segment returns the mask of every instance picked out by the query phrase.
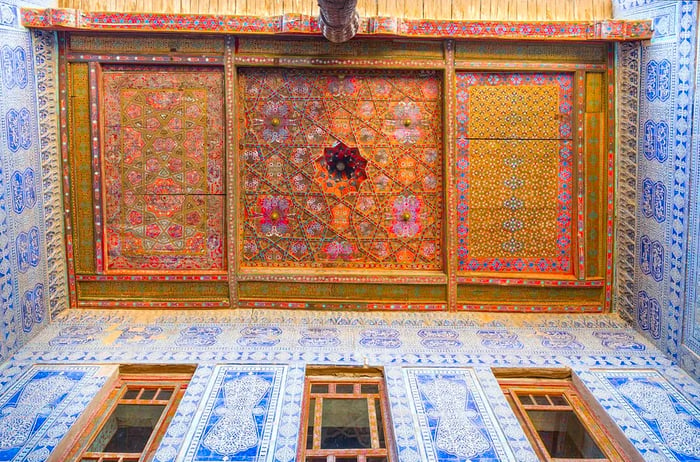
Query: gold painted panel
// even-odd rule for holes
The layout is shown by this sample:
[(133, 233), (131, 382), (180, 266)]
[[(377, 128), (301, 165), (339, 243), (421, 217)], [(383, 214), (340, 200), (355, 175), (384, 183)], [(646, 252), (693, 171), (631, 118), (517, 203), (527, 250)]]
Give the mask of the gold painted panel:
[(516, 43), (487, 41), (457, 41), (455, 55), (455, 60), (503, 60), (520, 62), (527, 61), (594, 63), (605, 63), (607, 59), (607, 44), (576, 43), (572, 44), (561, 43), (554, 46), (550, 44), (521, 42)]
[(394, 40), (355, 40), (343, 43), (336, 43), (314, 39), (292, 39), (283, 41), (276, 39), (240, 37), (237, 54), (248, 54), (265, 55), (330, 57), (335, 58), (339, 57), (376, 58), (382, 59), (393, 58), (428, 59), (443, 59), (443, 42)]
[(223, 165), (224, 161), (223, 128), (224, 123), (223, 94), (223, 73), (220, 69), (202, 68), (135, 67), (105, 66), (103, 74), (104, 146), (103, 152), (106, 265), (108, 271), (220, 271), (225, 269)]
[(561, 250), (557, 242), (560, 235), (558, 221), (561, 206), (558, 196), (560, 191), (559, 166), (561, 151), (565, 151), (570, 159), (571, 152), (568, 143), (554, 140), (470, 140), (468, 147), (470, 168), (469, 197), (469, 242), (470, 256), (477, 259), (492, 258), (546, 258), (553, 259), (559, 257)]
[(294, 300), (338, 300), (383, 302), (387, 301), (408, 302), (435, 302), (444, 301), (446, 296), (446, 287), (442, 285), (374, 284), (333, 283), (299, 284), (264, 282), (241, 282), (239, 286), (239, 298), (244, 299), (248, 298), (259, 299)]
[(288, 70), (272, 69), (243, 69), (239, 72), (240, 104), (239, 138), (242, 164), (240, 206), (244, 214), (241, 256), (243, 267), (334, 268), (397, 270), (440, 270), (442, 266), (442, 182), (441, 81), (438, 73), (423, 71), (364, 71)]
[(75, 264), (77, 273), (92, 273), (96, 270), (95, 255), (95, 240), (93, 206), (93, 175), (92, 166), (88, 68), (88, 63), (76, 63), (69, 66), (70, 99), (69, 103), (70, 151), (71, 160), (70, 165), (72, 179), (71, 186), (71, 196), (73, 213), (74, 251)]
[[(491, 74), (493, 82), (482, 85), (475, 85), (469, 88), (468, 103), (469, 117), (466, 134), (468, 138), (513, 139), (554, 139), (571, 137), (571, 113), (562, 113), (559, 108), (561, 86), (555, 83), (542, 85), (500, 84), (494, 81), (503, 78), (497, 74)], [(568, 122), (568, 130), (561, 132), (562, 121)]]
[(224, 37), (213, 37), (201, 38), (194, 40), (189, 37), (174, 37), (160, 36), (156, 37), (125, 35), (108, 35), (70, 34), (69, 50), (98, 53), (145, 53), (164, 54), (171, 53), (224, 54)]

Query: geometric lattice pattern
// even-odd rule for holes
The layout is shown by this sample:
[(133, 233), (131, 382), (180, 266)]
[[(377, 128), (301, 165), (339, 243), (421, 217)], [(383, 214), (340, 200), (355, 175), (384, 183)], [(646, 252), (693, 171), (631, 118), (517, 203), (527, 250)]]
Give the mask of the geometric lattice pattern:
[(458, 195), (458, 250), (460, 271), (508, 271), (566, 273), (571, 271), (572, 169), (573, 159), (572, 132), (572, 76), (568, 74), (526, 74), (512, 73), (498, 74), (465, 72), (457, 74), (457, 164), (456, 184)]
[(222, 71), (200, 69), (180, 70), (176, 68), (107, 68), (103, 75), (104, 93), (104, 171), (106, 255), (107, 270), (224, 270), (223, 208), (224, 204), (223, 161), (224, 155), (223, 126), (224, 120)]
[(442, 181), (441, 82), (437, 73), (392, 71), (319, 71), (267, 69), (242, 69), (239, 74), (242, 208), (244, 212), (243, 237), (241, 253), (244, 267), (319, 267), (439, 270), (442, 266)]

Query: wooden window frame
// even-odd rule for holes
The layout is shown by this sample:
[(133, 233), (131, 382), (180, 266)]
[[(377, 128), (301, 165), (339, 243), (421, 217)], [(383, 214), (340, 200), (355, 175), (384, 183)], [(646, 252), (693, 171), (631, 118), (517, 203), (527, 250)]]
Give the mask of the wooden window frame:
[[(76, 442), (66, 455), (66, 460), (105, 462), (147, 462), (152, 460), (160, 442), (165, 433), (186, 390), (192, 376), (191, 372), (158, 373), (150, 372), (146, 373), (141, 371), (130, 372), (128, 365), (125, 372), (120, 367), (120, 372), (107, 397), (95, 414), (97, 418), (81, 432)], [(142, 452), (138, 453), (106, 452), (91, 452), (87, 450), (100, 433), (119, 404), (140, 405), (161, 405), (165, 406), (161, 415), (155, 427)], [(141, 399), (142, 394), (147, 390), (156, 391), (152, 399)], [(134, 389), (141, 390), (135, 398), (124, 398), (127, 392)], [(157, 399), (161, 390), (172, 391), (167, 399)]]
[[(507, 399), (540, 460), (548, 462), (624, 462), (629, 460), (625, 455), (624, 450), (602, 424), (585, 401), (570, 378), (551, 379), (547, 378), (498, 378), (499, 383)], [(606, 459), (566, 458), (560, 458), (552, 457), (540, 438), (537, 430), (528, 414), (527, 410), (562, 411), (572, 411), (578, 418), (600, 450), (605, 455)], [(554, 404), (549, 397), (550, 404), (524, 404), (518, 395), (525, 395), (536, 396), (563, 395), (569, 404), (563, 405)]]
[[(326, 462), (335, 462), (336, 458), (347, 457), (355, 457), (357, 462), (366, 462), (369, 457), (383, 457), (389, 462), (394, 461), (394, 450), (385, 383), (382, 375), (371, 374), (367, 376), (360, 370), (356, 373), (351, 372), (340, 375), (307, 375), (305, 382), (301, 418), (300, 438), (297, 461), (303, 462), (311, 458), (318, 459), (325, 458)], [(335, 449), (320, 449), (323, 406), (323, 398), (340, 399), (367, 399), (371, 439), (371, 448)], [(378, 399), (381, 415), (382, 429), (384, 436), (384, 448), (379, 448), (379, 429), (375, 408)], [(311, 399), (315, 399), (314, 416), (314, 434), (308, 435), (308, 423)], [(336, 386), (353, 384), (353, 393), (340, 393), (336, 391)], [(362, 392), (362, 385), (377, 385), (378, 389), (376, 393)], [(328, 385), (328, 392), (324, 393), (311, 391), (313, 385)], [(312, 449), (306, 448), (309, 435), (313, 440)]]

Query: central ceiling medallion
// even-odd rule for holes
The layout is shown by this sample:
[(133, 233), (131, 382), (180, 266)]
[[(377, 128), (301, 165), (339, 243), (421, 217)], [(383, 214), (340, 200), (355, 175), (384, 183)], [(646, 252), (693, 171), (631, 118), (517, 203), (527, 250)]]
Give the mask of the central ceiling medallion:
[(367, 160), (361, 156), (358, 148), (350, 148), (341, 142), (337, 142), (334, 146), (324, 149), (324, 155), (316, 160), (316, 169), (320, 177), (322, 186), (325, 192), (341, 197), (351, 193), (356, 193), (359, 189), (361, 185), (367, 178), (366, 170)]

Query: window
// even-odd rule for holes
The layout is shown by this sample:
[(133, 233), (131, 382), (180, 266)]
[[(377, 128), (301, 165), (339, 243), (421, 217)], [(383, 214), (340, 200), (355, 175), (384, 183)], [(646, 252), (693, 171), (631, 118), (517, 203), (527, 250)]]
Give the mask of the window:
[(145, 462), (151, 460), (184, 392), (195, 368), (185, 367), (183, 371), (174, 371), (170, 368), (164, 370), (156, 366), (122, 366), (117, 380), (103, 405), (89, 422), (95, 422), (84, 430), (67, 458), (83, 462)]
[(306, 378), (301, 435), (302, 439), (299, 450), (299, 460), (308, 462), (391, 462), (392, 447), (387, 432), (387, 413), (384, 383), (381, 371), (374, 369), (366, 369), (354, 370), (345, 368), (332, 369), (310, 369)]
[(568, 377), (554, 378), (499, 378), (499, 382), (508, 400), (539, 457), (544, 461), (572, 461), (576, 460), (595, 461), (623, 461), (623, 451), (596, 418), (583, 399), (571, 380), (569, 371), (565, 371)]

